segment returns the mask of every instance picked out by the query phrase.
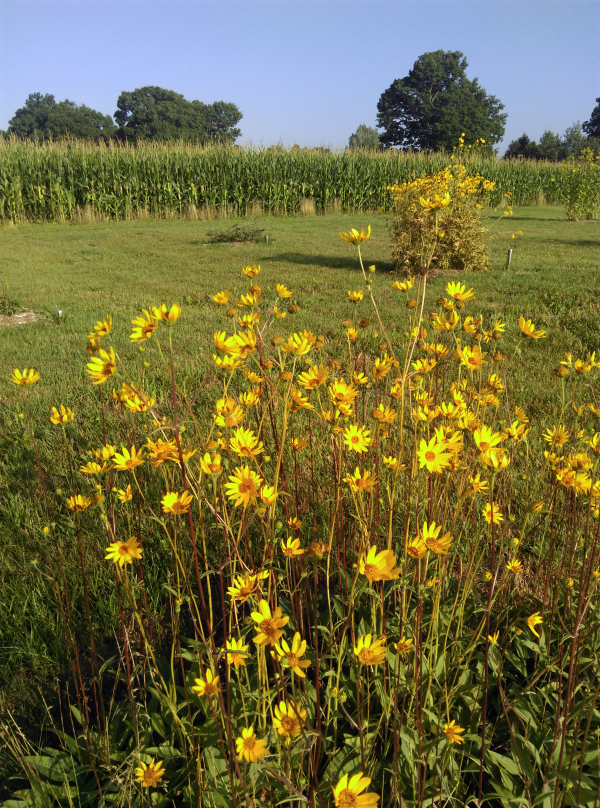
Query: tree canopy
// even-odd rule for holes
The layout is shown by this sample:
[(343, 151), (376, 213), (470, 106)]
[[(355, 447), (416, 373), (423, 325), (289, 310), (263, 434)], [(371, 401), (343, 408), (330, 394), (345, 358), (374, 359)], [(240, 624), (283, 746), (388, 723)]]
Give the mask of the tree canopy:
[(9, 122), (8, 135), (13, 134), (21, 138), (46, 139), (57, 139), (67, 136), (78, 138), (96, 140), (106, 140), (114, 136), (116, 128), (112, 118), (84, 105), (79, 105), (67, 99), (57, 103), (53, 94), (34, 93), (29, 95), (23, 107), (17, 110), (14, 116)]
[(348, 145), (350, 149), (363, 148), (377, 149), (381, 146), (377, 130), (364, 124), (358, 125), (358, 127), (356, 132), (350, 136)]
[(507, 115), (500, 111), (505, 107), (495, 96), (487, 94), (475, 78), (471, 80), (466, 76), (467, 60), (460, 51), (447, 52), (439, 50), (426, 53), (419, 57), (406, 77), (394, 81), (381, 96), (378, 103), (378, 126), (386, 130), (379, 136), (383, 145), (434, 151), (450, 150), (457, 145), (459, 137), (464, 133), (466, 142), (472, 142), (482, 137), (490, 148), (502, 139)]
[(596, 99), (596, 105), (592, 111), (590, 118), (590, 120), (586, 121), (582, 126), (583, 131), (590, 137), (596, 138), (600, 139), (600, 97)]
[(538, 144), (530, 139), (525, 133), (519, 138), (511, 142), (503, 157), (508, 158), (521, 157), (531, 159), (559, 162), (570, 157), (579, 157), (583, 149), (590, 148), (596, 152), (600, 152), (600, 140), (592, 136), (585, 137), (584, 133), (585, 127), (578, 122), (567, 128), (562, 137), (548, 130), (544, 132)]
[(117, 110), (114, 116), (119, 126), (117, 136), (124, 139), (141, 140), (170, 140), (177, 139), (190, 140), (206, 143), (212, 140), (223, 142), (231, 142), (241, 135), (241, 131), (235, 126), (242, 119), (242, 114), (235, 104), (221, 101), (208, 105), (198, 100), (188, 101), (180, 93), (154, 86), (146, 86), (130, 92), (122, 92), (117, 102)]

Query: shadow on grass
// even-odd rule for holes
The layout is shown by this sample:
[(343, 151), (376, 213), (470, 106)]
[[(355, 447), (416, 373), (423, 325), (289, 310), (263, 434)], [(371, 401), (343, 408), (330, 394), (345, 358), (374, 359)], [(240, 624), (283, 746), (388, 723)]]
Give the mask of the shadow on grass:
[[(360, 266), (354, 255), (352, 258), (338, 256), (305, 254), (301, 253), (287, 252), (270, 256), (271, 260), (297, 265), (313, 266), (321, 268), (325, 267), (333, 269), (343, 269), (360, 272)], [(377, 261), (377, 269), (381, 272), (390, 273), (394, 271), (394, 265), (390, 262), (385, 262)], [(362, 257), (365, 267), (369, 266), (370, 259)]]

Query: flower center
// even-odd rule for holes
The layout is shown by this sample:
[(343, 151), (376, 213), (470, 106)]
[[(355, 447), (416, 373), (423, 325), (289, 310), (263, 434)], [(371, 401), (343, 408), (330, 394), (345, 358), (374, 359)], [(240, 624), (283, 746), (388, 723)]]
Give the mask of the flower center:
[(271, 636), (277, 631), (277, 627), (273, 619), (264, 619), (260, 625), (260, 631), (267, 636)]
[(129, 549), (126, 544), (127, 543), (121, 543), (118, 548), (118, 554), (127, 558), (130, 556)]
[(240, 493), (250, 493), (252, 490), (252, 486), (250, 482), (248, 481), (244, 481), (240, 483), (239, 488)]
[(300, 659), (296, 654), (292, 653), (288, 653), (286, 656), (288, 666), (292, 668), (293, 668), (298, 665)]
[(489, 443), (481, 441), (479, 445), (480, 450), (483, 452), (487, 451), (490, 447)]
[(256, 744), (256, 738), (255, 738), (251, 736), (243, 739), (243, 746), (244, 750), (251, 751), (253, 750)]
[(365, 564), (364, 569), (364, 573), (367, 578), (371, 580), (375, 577), (378, 571), (377, 567), (372, 564)]
[[(364, 664), (373, 664), (375, 656), (372, 650), (366, 648), (362, 648), (358, 655), (360, 661)], [(349, 806), (355, 803), (348, 803)]]
[(296, 723), (293, 717), (287, 716), (283, 716), (280, 723), (283, 731), (287, 734), (292, 734), (296, 727)]
[(356, 444), (360, 442), (360, 437), (357, 435), (353, 435), (351, 438), (351, 442), (354, 444)]
[(337, 795), (337, 802), (338, 808), (355, 808), (357, 805), (357, 795), (352, 791), (350, 789), (346, 788)]
[(434, 452), (430, 450), (425, 453), (425, 459), (430, 462), (434, 461), (435, 459), (435, 452)]
[(212, 695), (216, 694), (218, 689), (216, 685), (213, 683), (208, 683), (208, 681), (205, 685), (204, 690), (205, 695)]

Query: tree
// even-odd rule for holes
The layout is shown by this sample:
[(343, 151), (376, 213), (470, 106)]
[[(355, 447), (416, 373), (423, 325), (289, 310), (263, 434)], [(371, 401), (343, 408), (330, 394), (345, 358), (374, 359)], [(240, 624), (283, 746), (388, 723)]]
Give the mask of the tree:
[(568, 156), (572, 156), (576, 158), (580, 156), (582, 150), (586, 148), (588, 145), (587, 139), (583, 133), (581, 122), (577, 122), (570, 127), (566, 129), (563, 139)]
[(348, 145), (350, 149), (364, 148), (371, 149), (377, 149), (381, 147), (378, 130), (361, 123), (355, 133), (350, 136)]
[(208, 105), (196, 100), (189, 102), (180, 93), (154, 86), (147, 86), (131, 92), (123, 92), (119, 97), (114, 118), (120, 126), (118, 136), (124, 139), (143, 140), (169, 140), (176, 139), (191, 140), (206, 144), (209, 140), (232, 141), (242, 134), (235, 126), (243, 116), (234, 103), (218, 102)]
[[(208, 135), (212, 139), (219, 142), (232, 142), (241, 136), (241, 130), (235, 126), (243, 118), (242, 114), (235, 104), (219, 101), (212, 104), (205, 106), (205, 117)], [(195, 101), (191, 104), (202, 104)]]
[(567, 156), (567, 147), (558, 134), (552, 132), (547, 130), (540, 139), (538, 150), (538, 155), (539, 159), (557, 162), (564, 160)]
[(394, 82), (381, 96), (378, 103), (378, 126), (386, 131), (379, 137), (383, 145), (436, 151), (443, 149), (450, 150), (457, 145), (459, 137), (464, 133), (466, 143), (472, 143), (478, 138), (484, 138), (489, 148), (502, 139), (507, 115), (500, 112), (505, 106), (494, 96), (489, 96), (479, 84), (477, 78), (470, 80), (466, 77), (467, 60), (460, 51), (446, 52), (439, 50), (421, 55), (407, 76)]
[(115, 135), (115, 126), (112, 118), (84, 105), (79, 105), (67, 99), (57, 103), (54, 96), (49, 94), (43, 96), (39, 93), (29, 94), (24, 106), (16, 111), (15, 115), (9, 122), (8, 135), (13, 134), (21, 138), (46, 139), (57, 139), (68, 136), (76, 138), (96, 140), (106, 140)]
[(9, 122), (8, 133), (21, 138), (43, 138), (49, 116), (51, 111), (56, 104), (54, 95), (37, 93), (32, 93), (27, 98), (24, 106), (16, 111), (14, 116)]
[(583, 131), (590, 137), (597, 139), (600, 139), (600, 97), (596, 99), (597, 105), (592, 111), (589, 121), (584, 122), (582, 126)]
[(505, 158), (514, 158), (521, 157), (531, 159), (537, 159), (539, 156), (539, 148), (535, 141), (531, 141), (527, 134), (523, 132), (523, 135), (517, 139), (510, 142), (509, 146), (504, 155)]

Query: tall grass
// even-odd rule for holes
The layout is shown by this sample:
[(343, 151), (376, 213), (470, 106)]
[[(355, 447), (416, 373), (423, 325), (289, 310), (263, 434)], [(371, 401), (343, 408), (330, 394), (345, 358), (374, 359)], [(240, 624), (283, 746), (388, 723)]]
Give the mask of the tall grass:
[[(390, 185), (438, 172), (448, 164), (448, 154), (351, 151), (332, 153), (314, 149), (287, 150), (280, 148), (205, 147), (179, 143), (149, 143), (136, 146), (79, 142), (36, 143), (13, 140), (0, 141), (0, 221), (88, 221), (98, 218), (127, 219), (149, 216), (213, 217), (219, 215), (248, 215), (259, 209), (267, 214), (284, 215), (307, 210), (305, 200), (313, 200), (317, 213), (335, 211), (354, 212), (391, 209)], [(497, 184), (490, 203), (495, 204), (509, 191), (515, 204), (529, 203), (543, 197), (549, 204), (559, 200), (562, 170), (557, 164), (522, 161), (506, 161), (474, 154), (468, 160), (470, 173), (480, 173)]]

